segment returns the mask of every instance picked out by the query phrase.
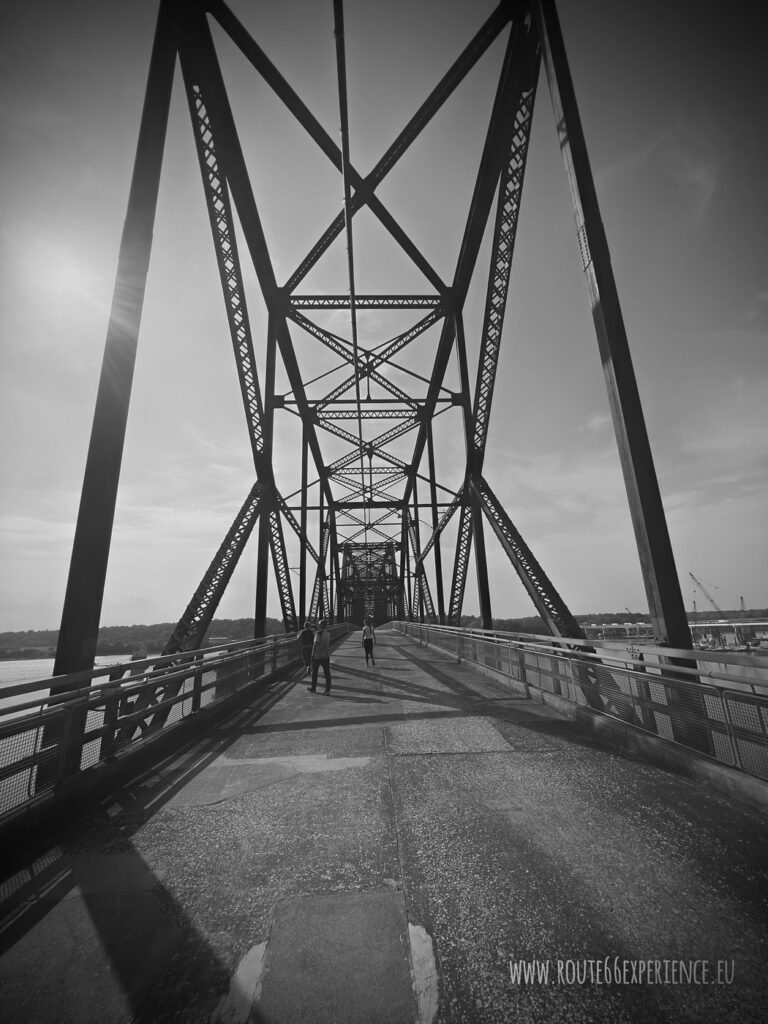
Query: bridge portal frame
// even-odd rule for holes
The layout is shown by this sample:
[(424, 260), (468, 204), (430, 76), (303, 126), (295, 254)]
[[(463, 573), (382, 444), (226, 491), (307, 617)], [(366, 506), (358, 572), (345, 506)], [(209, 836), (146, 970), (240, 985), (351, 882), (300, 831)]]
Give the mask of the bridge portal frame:
[[(502, 0), (366, 178), (350, 164), (347, 144), (343, 19), (340, 0), (334, 4), (343, 146), (337, 146), (222, 0), (161, 0), (122, 242), (54, 670), (59, 675), (93, 666), (176, 58), (180, 61), (193, 126), (259, 487), (256, 632), (266, 613), (267, 547), (271, 553), (286, 629), (293, 630), (306, 613), (306, 555), (315, 557), (317, 571), (308, 614), (332, 614), (340, 589), (338, 518), (360, 498), (365, 533), (376, 528), (369, 514), (378, 507), (399, 513), (399, 605), (412, 617), (459, 621), (470, 553), (473, 546), (484, 627), (492, 626), (483, 519), (508, 539), (515, 530), (506, 512), (502, 517), (482, 474), (486, 441), (540, 65), (543, 61), (570, 190), (601, 360), (654, 633), (673, 648), (690, 648), (690, 635), (560, 26), (553, 0)], [(342, 210), (282, 287), (277, 284), (207, 18), (213, 18), (344, 177)], [(376, 188), (486, 50), (509, 24), (509, 37), (453, 280), (447, 285), (375, 194)], [(355, 295), (351, 227), (354, 213), (366, 206), (376, 217), (435, 290), (435, 295)], [(280, 356), (302, 426), (301, 521), (298, 525), (275, 484), (271, 458), (274, 411), (290, 405), (274, 388), (274, 367)], [(448, 400), (462, 409), (466, 449), (465, 479), (438, 521), (432, 426), (441, 404)], [(319, 402), (309, 400), (289, 331), (289, 321), (304, 328), (353, 367), (350, 378)], [(462, 311), (495, 195), (497, 199), (487, 297), (476, 380), (472, 391), (463, 333)], [(267, 370), (263, 398), (256, 371), (232, 216), (234, 205), (268, 311)], [(442, 320), (434, 365), (423, 401), (401, 391), (381, 372), (409, 342)], [(421, 321), (374, 352), (358, 351), (354, 336), (356, 308), (427, 310)], [(347, 235), (350, 282), (349, 295), (311, 296), (296, 291), (310, 270), (342, 231)], [(405, 407), (399, 424), (364, 442), (359, 387), (363, 380), (376, 382)], [(350, 308), (353, 345), (312, 323), (302, 311), (315, 308)], [(443, 606), (441, 535), (456, 510), (460, 524), (447, 612)], [(425, 447), (428, 455), (432, 533), (422, 548), (419, 532), (417, 482)], [(283, 519), (301, 538), (301, 588), (297, 615), (285, 553)], [(360, 485), (341, 502), (331, 487), (333, 472), (360, 460)], [(328, 465), (323, 458), (318, 429), (329, 431), (352, 445), (352, 455)], [(316, 553), (308, 541), (306, 515), (311, 487), (319, 487), (320, 541)], [(341, 427), (334, 409), (355, 388), (358, 435)], [(533, 587), (548, 612), (566, 605), (542, 570)], [(413, 457), (405, 464), (385, 450), (389, 441), (415, 430)], [(583, 636), (569, 612), (544, 618), (555, 636)], [(392, 468), (392, 481), (405, 481), (401, 496), (390, 494), (387, 477), (373, 484), (373, 455)], [(461, 393), (449, 395), (444, 383), (449, 356), (455, 349), (461, 369)], [(437, 609), (432, 601), (424, 558), (431, 551), (437, 570)], [(524, 578), (532, 561), (513, 557), (509, 542), (501, 545)], [(318, 476), (309, 480), (309, 455)]]

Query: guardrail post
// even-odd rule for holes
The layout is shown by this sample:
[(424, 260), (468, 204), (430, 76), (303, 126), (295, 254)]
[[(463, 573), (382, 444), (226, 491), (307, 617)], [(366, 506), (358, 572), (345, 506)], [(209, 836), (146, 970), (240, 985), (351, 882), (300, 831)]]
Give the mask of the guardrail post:
[[(729, 706), (726, 698), (721, 693), (720, 698), (724, 714), (724, 719), (727, 726), (729, 738), (733, 754), (734, 765), (743, 770), (743, 765), (738, 748)], [(758, 715), (762, 725), (762, 716)]]
[(205, 656), (201, 653), (198, 653), (195, 658), (195, 662), (197, 663), (197, 667), (193, 677), (193, 686), (191, 714), (196, 714), (201, 707), (203, 671), (202, 664)]
[(63, 718), (58, 747), (59, 751), (55, 784), (59, 785), (66, 779), (79, 773), (82, 754), (82, 737), (85, 730), (85, 724), (87, 716), (87, 708), (79, 700), (63, 710)]
[(119, 714), (121, 684), (116, 680), (112, 680), (103, 688), (105, 696), (104, 719), (104, 727), (105, 731), (102, 737), (99, 755), (101, 761), (106, 760), (113, 755), (116, 747), (117, 725)]

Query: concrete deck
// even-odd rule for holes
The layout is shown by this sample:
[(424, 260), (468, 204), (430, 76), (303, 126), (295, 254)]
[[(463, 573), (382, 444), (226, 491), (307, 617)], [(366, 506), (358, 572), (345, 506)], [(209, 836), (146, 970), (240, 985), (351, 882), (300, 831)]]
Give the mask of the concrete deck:
[[(376, 666), (366, 669), (358, 639), (349, 639), (333, 656), (334, 689), (330, 697), (285, 682), (122, 789), (83, 820), (58, 829), (35, 848), (5, 850), (0, 899), (0, 1016), (6, 1024), (165, 1022), (346, 1024), (456, 1022), (763, 1022), (768, 1001), (768, 819), (684, 778), (602, 745), (571, 722), (433, 651), (389, 633), (379, 633)], [(549, 980), (511, 977), (520, 961), (549, 970)], [(679, 971), (692, 972), (700, 984), (680, 981)]]

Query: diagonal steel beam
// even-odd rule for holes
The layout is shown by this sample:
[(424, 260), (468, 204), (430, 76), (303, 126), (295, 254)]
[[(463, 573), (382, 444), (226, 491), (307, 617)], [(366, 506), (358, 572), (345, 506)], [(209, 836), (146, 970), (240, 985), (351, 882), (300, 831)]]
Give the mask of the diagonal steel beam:
[(238, 513), (180, 620), (168, 640), (162, 653), (171, 654), (193, 650), (198, 648), (208, 627), (261, 511), (264, 497), (264, 486), (257, 480)]
[(449, 603), (446, 619), (448, 625), (460, 626), (461, 622), (461, 614), (466, 583), (468, 565), (471, 552), (473, 532), (473, 520), (471, 506), (467, 500), (466, 489), (463, 487), (460, 519), (457, 540)]
[(516, 85), (517, 107), (509, 126), (508, 156), (500, 185), (491, 252), (491, 261), (485, 307), (472, 418), (469, 456), (473, 473), (481, 472), (484, 457), (509, 284), (536, 92), (541, 58), (537, 35), (532, 30), (526, 39), (520, 61), (516, 68)]
[[(461, 313), (473, 273), (496, 188), (506, 155), (505, 141), (508, 137), (506, 126), (510, 123), (517, 106), (517, 84), (514, 70), (524, 52), (529, 32), (529, 23), (520, 18), (514, 21), (506, 50), (482, 155), (450, 292), (450, 299), (446, 298), (446, 309), (450, 305), (454, 313)], [(455, 316), (446, 316), (437, 349), (435, 361), (419, 431), (414, 448), (413, 465), (420, 465), (427, 439), (427, 423), (434, 415), (439, 391), (443, 381), (456, 331)], [(406, 502), (410, 497), (412, 481), (408, 482), (406, 493)]]
[(302, 543), (302, 545), (313, 558), (316, 563), (319, 557), (317, 552), (314, 547), (306, 536), (306, 533), (296, 519), (284, 498), (278, 491), (275, 491), (275, 498), (277, 506), (286, 519), (291, 528)]
[(639, 394), (583, 132), (556, 9), (550, 0), (535, 1), (533, 7), (541, 44), (561, 150), (567, 174), (599, 350), (636, 541), (654, 632), (673, 648), (691, 649), (691, 637)]
[[(208, 6), (212, 14), (240, 49), (338, 169), (342, 169), (342, 159), (340, 150), (238, 20), (221, 0), (209, 0)], [(376, 182), (372, 179), (370, 185), (350, 166), (350, 180), (355, 191), (352, 213), (366, 203), (403, 250), (437, 290), (441, 293), (445, 287), (438, 274), (383, 204), (373, 193)], [(286, 284), (286, 292), (292, 292), (344, 227), (344, 215), (340, 213)], [(454, 88), (488, 47), (505, 23), (506, 17), (492, 16), (495, 28), (495, 34), (486, 32), (483, 38), (484, 47), (464, 69)], [(413, 139), (427, 122), (428, 117), (413, 135)], [(432, 113), (444, 102), (445, 96)]]
[(449, 506), (440, 519), (440, 520), (422, 551), (420, 556), (419, 561), (423, 561), (431, 550), (437, 539), (446, 527), (456, 511), (461, 505), (462, 501), (463, 487), (456, 494)]
[(550, 632), (556, 636), (583, 639), (584, 633), (554, 586), (512, 522), (510, 518), (484, 478), (470, 479), (470, 486), (480, 501), (482, 509), (534, 604)]
[(216, 125), (216, 141), (219, 166), (226, 179), (243, 231), (267, 308), (273, 316), (277, 342), (290, 385), (294, 393), (306, 429), (308, 445), (321, 478), (320, 485), (330, 502), (332, 497), (323, 473), (323, 460), (295, 353), (285, 319), (284, 301), (277, 285), (262, 226), (209, 27), (203, 16), (193, 8), (185, 8), (184, 50), (188, 54), (193, 77), (203, 90), (212, 120)]
[[(159, 10), (119, 256), (98, 390), (55, 658), (54, 675), (62, 675), (93, 667), (110, 546), (149, 260), (177, 50), (174, 3), (163, 0)], [(65, 692), (68, 686), (59, 684), (51, 693)]]
[(228, 189), (218, 165), (213, 128), (202, 90), (194, 81), (189, 59), (182, 53), (181, 62), (197, 151), (230, 332), (237, 365), (238, 377), (247, 420), (255, 468), (260, 478), (271, 479), (271, 463), (264, 456), (263, 420), (264, 416), (246, 300)]

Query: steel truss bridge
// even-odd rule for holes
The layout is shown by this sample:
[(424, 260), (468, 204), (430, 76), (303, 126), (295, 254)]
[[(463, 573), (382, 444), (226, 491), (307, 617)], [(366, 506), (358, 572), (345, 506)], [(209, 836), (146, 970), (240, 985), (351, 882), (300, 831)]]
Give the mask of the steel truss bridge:
[[(584, 272), (655, 637), (672, 648), (690, 649), (691, 641), (559, 22), (553, 0), (502, 0), (370, 170), (351, 163), (344, 22), (342, 0), (333, 0), (340, 144), (330, 136), (223, 0), (161, 0), (135, 159), (54, 672), (59, 676), (93, 667), (175, 68), (180, 65), (254, 466), (248, 492), (164, 649), (166, 656), (198, 649), (250, 536), (256, 532), (255, 633), (263, 636), (270, 573), (276, 582), (285, 629), (294, 632), (305, 617), (357, 622), (365, 615), (458, 626), (468, 571), (474, 557), (483, 627), (492, 628), (487, 545), (498, 543), (553, 637), (584, 638), (578, 623), (484, 476), (484, 464), (536, 95), (542, 62), (572, 199)], [(212, 22), (242, 54), (260, 87), (268, 86), (339, 174), (344, 197), (336, 215), (284, 282), (278, 282), (211, 30)], [(503, 54), (462, 236), (450, 278), (444, 280), (382, 200), (378, 188), (495, 41), (503, 41)], [(366, 208), (413, 267), (413, 293), (357, 292), (354, 217)], [(487, 225), (492, 225), (491, 253), (477, 363), (470, 366), (464, 322), (464, 308)], [(278, 488), (272, 459), (278, 416), (298, 418), (301, 432), (294, 489)], [(463, 478), (458, 488), (439, 480), (436, 419), (452, 415), (463, 451)], [(308, 294), (303, 283), (337, 238), (346, 245), (346, 276), (335, 294)], [(254, 337), (244, 283), (245, 262), (252, 264), (269, 318), (265, 336)], [(338, 383), (325, 392), (305, 354), (323, 348), (335, 362)], [(372, 342), (361, 340), (360, 315), (369, 309), (399, 325)], [(300, 552), (298, 593), (294, 592), (286, 546), (287, 533), (296, 534)], [(347, 328), (330, 330), (322, 316), (330, 310), (345, 318)], [(458, 540), (447, 551), (444, 531), (451, 521)], [(307, 514), (318, 515), (319, 532), (310, 539)], [(459, 387), (451, 386), (447, 369), (455, 358)], [(408, 366), (414, 351), (427, 372)], [(277, 391), (278, 368), (289, 388)], [(330, 440), (343, 454), (327, 457)]]

